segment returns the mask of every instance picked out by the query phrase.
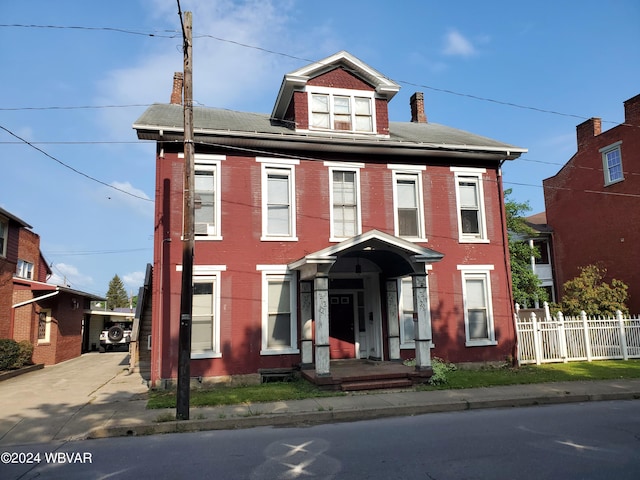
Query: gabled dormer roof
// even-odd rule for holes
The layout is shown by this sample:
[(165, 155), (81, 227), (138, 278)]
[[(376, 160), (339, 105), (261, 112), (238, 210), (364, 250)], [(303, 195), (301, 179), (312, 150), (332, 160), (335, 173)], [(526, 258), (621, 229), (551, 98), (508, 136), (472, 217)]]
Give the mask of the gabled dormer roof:
[(289, 73), (284, 76), (271, 117), (277, 119), (283, 119), (295, 90), (303, 90), (310, 80), (337, 68), (343, 68), (373, 87), (377, 95), (389, 101), (400, 89), (399, 85), (346, 51), (341, 51), (324, 59)]

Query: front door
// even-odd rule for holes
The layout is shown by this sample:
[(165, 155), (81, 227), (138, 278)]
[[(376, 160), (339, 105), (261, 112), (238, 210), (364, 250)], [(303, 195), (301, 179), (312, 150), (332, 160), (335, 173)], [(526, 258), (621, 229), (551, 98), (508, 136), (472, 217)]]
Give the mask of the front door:
[(356, 350), (354, 328), (354, 298), (353, 294), (333, 294), (329, 296), (330, 305), (329, 320), (329, 329), (330, 359), (347, 359), (356, 357)]

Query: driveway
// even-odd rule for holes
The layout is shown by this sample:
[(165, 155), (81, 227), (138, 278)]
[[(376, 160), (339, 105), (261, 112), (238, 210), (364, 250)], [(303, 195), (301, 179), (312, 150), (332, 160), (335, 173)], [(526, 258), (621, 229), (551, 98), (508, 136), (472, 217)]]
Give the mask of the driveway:
[(111, 352), (106, 354), (89, 353), (77, 358), (0, 382), (0, 445), (12, 445), (45, 442), (62, 439), (71, 439), (84, 432), (83, 418), (108, 417), (113, 415), (114, 408), (124, 408), (126, 404), (119, 403), (139, 397), (147, 392), (147, 387), (138, 373), (131, 374), (127, 371), (129, 355), (125, 352)]

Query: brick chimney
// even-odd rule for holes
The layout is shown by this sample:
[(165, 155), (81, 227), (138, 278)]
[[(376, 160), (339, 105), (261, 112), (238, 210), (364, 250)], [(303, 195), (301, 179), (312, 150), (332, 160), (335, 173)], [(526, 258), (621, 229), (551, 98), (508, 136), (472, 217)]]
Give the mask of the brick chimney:
[(183, 72), (175, 72), (173, 80), (173, 87), (171, 95), (170, 104), (177, 104), (182, 105), (183, 79)]
[(636, 127), (640, 127), (640, 94), (624, 102), (625, 118), (625, 124), (632, 125)]
[(412, 95), (410, 99), (411, 113), (411, 122), (416, 123), (427, 123), (427, 118), (425, 114), (424, 103), (424, 96), (422, 92), (417, 92)]
[(591, 118), (586, 121), (576, 126), (577, 134), (577, 144), (578, 150), (581, 150), (592, 138), (601, 134), (601, 118)]

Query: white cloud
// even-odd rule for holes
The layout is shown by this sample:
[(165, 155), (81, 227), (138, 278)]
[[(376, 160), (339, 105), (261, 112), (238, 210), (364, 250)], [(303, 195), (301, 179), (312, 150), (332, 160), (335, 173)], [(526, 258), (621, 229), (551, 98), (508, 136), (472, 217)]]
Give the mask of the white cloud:
[(154, 206), (153, 201), (145, 201), (150, 199), (148, 195), (143, 191), (135, 187), (128, 181), (123, 182), (113, 181), (110, 185), (115, 188), (110, 189), (105, 187), (104, 195), (106, 199), (116, 205), (127, 209), (128, 212), (135, 212), (142, 216), (150, 218), (153, 216)]
[(123, 282), (129, 293), (133, 292), (133, 295), (137, 295), (139, 288), (143, 286), (145, 278), (145, 271), (138, 271), (125, 274), (122, 278)]
[(455, 29), (451, 29), (447, 34), (445, 38), (445, 46), (442, 52), (446, 55), (467, 57), (475, 55), (477, 52), (473, 44), (468, 39)]
[(92, 277), (81, 273), (76, 266), (63, 263), (54, 264), (53, 273), (47, 282), (50, 284), (64, 286), (68, 286), (77, 289), (82, 289), (93, 284), (94, 282)]

